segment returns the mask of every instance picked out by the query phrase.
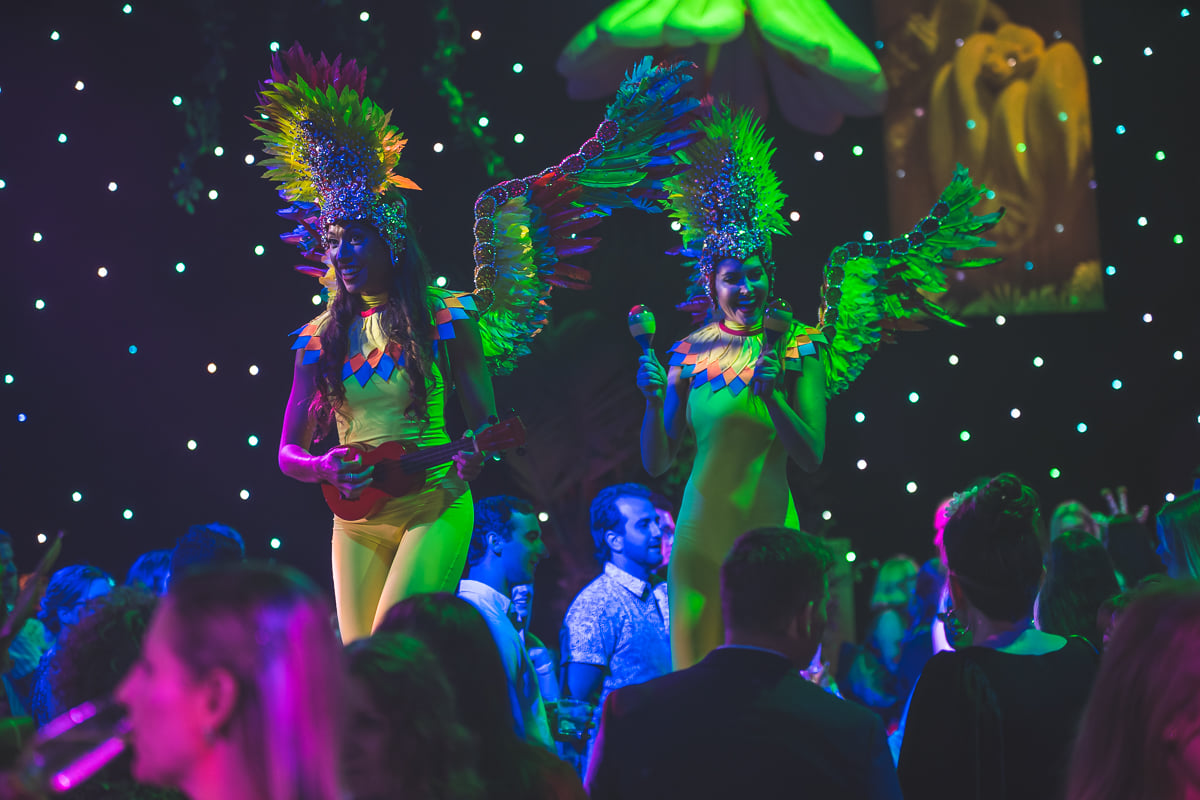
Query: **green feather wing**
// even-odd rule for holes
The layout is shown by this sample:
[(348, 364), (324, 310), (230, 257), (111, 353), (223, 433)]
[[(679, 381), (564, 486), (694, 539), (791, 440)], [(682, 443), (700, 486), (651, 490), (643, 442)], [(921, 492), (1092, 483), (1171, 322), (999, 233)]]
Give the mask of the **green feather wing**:
[(927, 216), (902, 237), (880, 243), (849, 242), (834, 249), (826, 262), (819, 326), (828, 336), (831, 346), (822, 349), (827, 382), (827, 395), (831, 397), (843, 391), (860, 375), (867, 362), (882, 343), (892, 342), (896, 331), (924, 329), (919, 319), (930, 316), (958, 326), (963, 325), (928, 296), (946, 291), (948, 284), (943, 268), (950, 267), (957, 270), (981, 268), (997, 262), (999, 258), (956, 260), (958, 253), (995, 244), (979, 235), (994, 226), (1003, 215), (1004, 209), (984, 215), (973, 214), (973, 208), (988, 190), (982, 184), (975, 186), (966, 169), (959, 164), (953, 178)]

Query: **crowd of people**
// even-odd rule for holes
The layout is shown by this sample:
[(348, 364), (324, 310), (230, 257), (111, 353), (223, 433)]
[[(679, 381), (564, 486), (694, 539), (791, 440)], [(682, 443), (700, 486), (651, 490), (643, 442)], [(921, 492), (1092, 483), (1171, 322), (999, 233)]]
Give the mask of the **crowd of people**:
[(534, 505), (506, 495), (479, 500), (465, 572), (455, 592), (416, 593), (388, 608), (372, 632), (343, 645), (330, 602), (309, 578), (286, 566), (249, 562), (239, 533), (219, 523), (191, 527), (170, 550), (147, 553), (131, 567), (122, 586), (94, 565), (78, 564), (18, 579), (11, 538), (0, 533), (5, 596), (4, 724), (0, 728), (0, 755), (8, 767), (0, 797), (39, 798), (52, 787), (38, 757), (56, 717), (89, 702), (116, 702), (129, 751), (65, 794), (75, 798), (317, 800), (548, 798), (776, 797), (1191, 800), (1200, 788), (1200, 491), (1167, 504), (1157, 515), (1157, 544), (1145, 523), (1113, 501), (1113, 517), (1076, 509), (1065, 525), (1044, 526), (1035, 491), (1011, 473), (978, 481), (937, 508), (936, 556), (921, 564), (903, 555), (885, 561), (878, 571), (862, 644), (843, 649), (839, 679), (817, 668), (828, 627), (833, 551), (823, 539), (785, 527), (755, 528), (736, 539), (719, 570), (724, 641), (689, 666), (671, 664), (667, 585), (670, 509), (644, 486), (626, 482), (602, 490), (590, 509), (599, 573), (570, 602), (558, 642), (544, 643), (529, 631), (529, 593), (546, 550)]

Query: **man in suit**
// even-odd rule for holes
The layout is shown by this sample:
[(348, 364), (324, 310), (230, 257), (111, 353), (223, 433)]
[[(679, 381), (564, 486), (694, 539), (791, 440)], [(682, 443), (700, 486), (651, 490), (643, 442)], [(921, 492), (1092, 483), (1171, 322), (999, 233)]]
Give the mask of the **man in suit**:
[(834, 561), (831, 552), (817, 537), (784, 528), (761, 528), (739, 537), (721, 568), (721, 596), (727, 643), (691, 668), (610, 693), (605, 705), (587, 779), (590, 800), (741, 798), (837, 798), (841, 800), (900, 800), (901, 793), (881, 721), (868, 711), (824, 692), (798, 674), (815, 655), (827, 620), (828, 571)]

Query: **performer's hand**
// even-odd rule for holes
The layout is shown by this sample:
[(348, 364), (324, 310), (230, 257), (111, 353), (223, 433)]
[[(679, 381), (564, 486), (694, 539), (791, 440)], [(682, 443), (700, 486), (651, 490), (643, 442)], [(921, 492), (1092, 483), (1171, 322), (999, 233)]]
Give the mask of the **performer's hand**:
[(458, 452), (453, 457), (453, 461), (456, 466), (457, 473), (462, 480), (471, 481), (477, 478), (482, 471), (482, 467), (485, 457), (484, 453)]
[[(374, 467), (363, 468), (361, 454), (352, 448), (339, 446), (332, 449), (320, 458), (319, 471), (324, 481), (336, 487), (341, 495), (347, 500), (357, 499), (372, 480)], [(345, 456), (351, 453), (355, 454), (349, 460), (345, 460)]]
[(662, 400), (665, 396), (667, 377), (666, 371), (654, 353), (651, 351), (639, 357), (639, 367), (637, 375), (637, 384), (639, 389), (648, 400)]
[(755, 395), (762, 397), (768, 396), (776, 390), (781, 372), (779, 356), (775, 350), (771, 349), (764, 352), (760, 358), (756, 367), (753, 382), (753, 390)]

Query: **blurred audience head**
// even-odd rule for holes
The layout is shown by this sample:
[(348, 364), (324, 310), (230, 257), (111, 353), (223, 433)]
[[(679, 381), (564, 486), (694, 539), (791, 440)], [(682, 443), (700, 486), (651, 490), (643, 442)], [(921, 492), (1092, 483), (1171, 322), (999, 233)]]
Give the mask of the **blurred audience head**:
[(779, 527), (753, 529), (737, 539), (721, 567), (722, 612), (728, 643), (744, 643), (745, 638), (771, 642), (797, 665), (807, 666), (815, 654), (827, 623), (828, 573), (834, 562), (832, 551), (822, 540), (805, 532)]
[(62, 630), (78, 623), (88, 601), (109, 593), (116, 584), (110, 576), (99, 568), (88, 565), (75, 565), (62, 568), (53, 573), (41, 602), (37, 616), (50, 634), (57, 637)]
[(472, 735), (460, 723), (455, 696), (433, 651), (419, 639), (404, 634), (388, 633), (356, 641), (346, 648), (349, 673), (347, 692), (348, 727), (344, 750), (344, 767), (349, 791), (355, 800), (389, 800), (401, 795), (407, 800), (466, 800), (483, 794), (475, 768), (475, 751)]
[(1110, 519), (1105, 528), (1105, 538), (1104, 543), (1120, 580), (1128, 587), (1134, 586), (1150, 575), (1164, 572), (1164, 565), (1155, 551), (1156, 543), (1144, 524), (1132, 515), (1119, 515)]
[(666, 496), (656, 492), (652, 494), (651, 500), (658, 514), (658, 522), (661, 535), (662, 565), (668, 564), (670, 559), (670, 553), (673, 546), (674, 533), (676, 525), (676, 506)]
[(438, 658), (456, 696), (462, 717), (479, 738), (480, 744), (486, 744), (485, 734), (501, 730), (513, 731), (513, 718), (508, 695), (507, 678), (497, 647), (485, 620), (477, 610), (464, 600), (451, 593), (418, 594), (401, 601), (389, 609), (375, 634), (401, 633), (420, 638)]
[(232, 527), (216, 522), (205, 525), (193, 525), (183, 536), (179, 537), (171, 554), (167, 583), (193, 569), (208, 565), (235, 564), (245, 561), (245, 546), (242, 536)]
[(1158, 553), (1170, 578), (1200, 578), (1200, 491), (1194, 491), (1167, 504), (1158, 512), (1157, 521), (1159, 540)]
[(255, 795), (263, 800), (336, 800), (341, 797), (340, 772), (344, 679), (343, 656), (329, 624), (330, 610), (319, 589), (300, 573), (287, 567), (248, 563), (197, 568), (175, 577), (152, 619), (139, 661), (121, 682), (116, 696), (127, 708), (132, 729), (133, 775), (139, 781), (176, 787), (195, 797), (197, 786), (252, 784)]
[(1106, 648), (1124, 613), (1132, 603), (1146, 591), (1170, 579), (1160, 572), (1146, 577), (1136, 586), (1128, 588), (1123, 592), (1106, 599), (1100, 606), (1097, 613), (1096, 628), (1102, 632), (1102, 644)]
[(1189, 580), (1162, 582), (1141, 591), (1127, 609), (1104, 654), (1080, 728), (1069, 771), (1067, 800), (1162, 800), (1200, 795), (1200, 583)]
[(533, 505), (524, 499), (504, 495), (484, 498), (475, 504), (475, 519), (467, 560), (468, 566), (473, 568), (482, 565), (495, 566), (511, 586), (533, 582), (536, 567), (546, 554), (539, 521)]
[(11, 606), (15, 601), (19, 592), (19, 571), (15, 561), (15, 556), (12, 537), (6, 531), (0, 530), (0, 592), (5, 603)]
[(1103, 545), (1088, 533), (1079, 531), (1066, 531), (1051, 542), (1048, 572), (1038, 600), (1038, 628), (1045, 632), (1066, 636), (1076, 635), (1085, 637), (1098, 649), (1102, 646), (1104, 628), (1097, 626), (1098, 611), (1104, 602), (1120, 591), (1111, 560)]
[(1081, 532), (1098, 539), (1100, 535), (1099, 525), (1088, 508), (1081, 502), (1077, 500), (1066, 500), (1058, 505), (1051, 516), (1050, 525), (1050, 537), (1052, 541), (1067, 532)]
[(38, 724), (43, 725), (51, 718), (89, 700), (110, 695), (138, 659), (145, 634), (158, 601), (156, 597), (141, 589), (129, 587), (116, 587), (110, 592), (88, 601), (78, 622), (64, 631), (44, 668), (43, 678), (48, 689), (44, 708), (37, 708)]
[(922, 564), (916, 576), (915, 587), (909, 603), (908, 610), (911, 627), (918, 627), (930, 625), (936, 619), (939, 603), (946, 579), (946, 569), (941, 560), (935, 557)]
[(915, 560), (906, 555), (897, 555), (886, 560), (882, 565), (877, 575), (870, 603), (871, 610), (875, 612), (888, 608), (906, 610), (914, 591), (919, 568)]
[(955, 497), (945, 529), (944, 539), (950, 588), (955, 608), (964, 613), (968, 604), (987, 618), (998, 621), (1015, 622), (1031, 616), (1043, 575), (1043, 556), (1040, 541), (1040, 521), (1037, 493), (1013, 474), (1005, 473), (982, 482)]
[(450, 593), (415, 594), (390, 608), (376, 631), (376, 636), (400, 632), (422, 640), (436, 656), (456, 698), (459, 718), (474, 735), (479, 749), (478, 770), (492, 797), (523, 797), (517, 787), (528, 785), (530, 778), (524, 771), (524, 755), (528, 746), (518, 734), (510, 700), (507, 675), (494, 639), (484, 619), (476, 609), (464, 600)]
[(139, 587), (155, 595), (164, 594), (170, 573), (172, 550), (151, 550), (138, 557), (128, 571), (125, 581), (125, 586)]
[(606, 487), (597, 494), (590, 505), (590, 522), (596, 556), (602, 563), (610, 561), (627, 572), (643, 579), (662, 564), (662, 535), (659, 512), (653, 502), (653, 494), (647, 487), (634, 483), (625, 483)]

